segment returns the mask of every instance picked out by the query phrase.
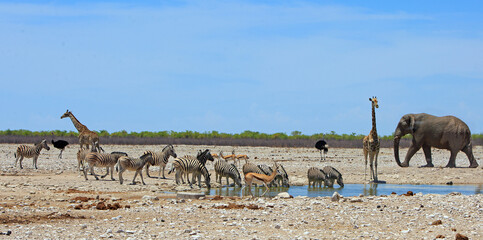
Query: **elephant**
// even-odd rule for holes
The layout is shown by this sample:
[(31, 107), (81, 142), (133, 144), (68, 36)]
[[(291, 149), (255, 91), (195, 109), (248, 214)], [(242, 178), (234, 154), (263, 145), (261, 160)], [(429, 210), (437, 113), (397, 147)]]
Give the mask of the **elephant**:
[[(427, 164), (420, 167), (434, 167), (431, 157), (431, 147), (450, 150), (451, 154), (449, 161), (446, 167), (456, 168), (455, 162), (457, 153), (462, 150), (467, 156), (470, 162), (470, 168), (475, 168), (479, 166), (475, 159), (472, 151), (471, 134), (469, 127), (463, 121), (456, 117), (452, 116), (447, 116), (439, 117), (424, 113), (417, 114), (405, 114), (400, 120), (395, 131), (394, 144), (394, 152), (396, 163), (401, 167), (408, 167), (410, 159), (422, 146)], [(411, 134), (413, 138), (403, 163), (400, 162), (399, 153), (399, 144), (401, 137), (407, 134)]]

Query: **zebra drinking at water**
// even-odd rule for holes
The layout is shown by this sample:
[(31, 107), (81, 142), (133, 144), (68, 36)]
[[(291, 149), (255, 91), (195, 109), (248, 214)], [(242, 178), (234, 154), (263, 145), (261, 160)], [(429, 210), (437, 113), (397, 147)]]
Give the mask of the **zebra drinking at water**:
[(87, 167), (85, 166), (83, 170), (84, 174), (86, 180), (88, 180), (87, 175), (87, 169), (90, 169), (91, 174), (95, 176), (96, 180), (99, 180), (98, 176), (94, 173), (94, 167), (106, 167), (106, 174), (100, 177), (102, 178), (106, 177), (109, 173), (109, 168), (111, 171), (111, 180), (115, 181), (113, 174), (114, 167), (117, 163), (119, 158), (122, 156), (127, 156), (127, 154), (123, 153), (116, 153), (112, 154), (106, 153), (91, 152), (85, 157), (85, 161), (87, 162)]
[(252, 163), (247, 162), (249, 163), (245, 163), (242, 168), (243, 173), (244, 177), (246, 174), (251, 172), (261, 174), (265, 174), (265, 172), (261, 169), (260, 169), (259, 165), (256, 165)]
[(145, 151), (143, 155), (147, 155), (148, 153), (148, 162), (145, 169), (147, 177), (151, 177), (149, 173), (149, 167), (152, 166), (159, 166), (159, 169), (158, 178), (159, 180), (161, 173), (161, 169), (163, 173), (163, 179), (165, 179), (166, 178), (164, 173), (165, 171), (166, 164), (168, 163), (169, 156), (176, 158), (177, 156), (174, 150), (174, 147), (170, 144), (163, 148), (162, 152)]
[(286, 187), (290, 187), (289, 182), (288, 174), (287, 173), (284, 168), (282, 164), (279, 164), (278, 173), (274, 181), (276, 186)]
[(226, 162), (226, 161), (222, 159), (218, 159), (215, 163), (214, 165), (215, 173), (216, 173), (215, 180), (216, 181), (221, 185), (222, 177), (226, 177), (227, 184), (229, 187), (229, 178), (232, 178), (235, 183), (236, 184), (241, 187), (242, 186), (241, 181), (241, 177), (238, 170), (234, 164), (230, 164)]
[(138, 174), (140, 175), (141, 179), (143, 185), (146, 185), (143, 179), (142, 172), (142, 170), (147, 163), (148, 165), (148, 162), (151, 157), (151, 153), (145, 153), (139, 158), (133, 158), (126, 156), (121, 156), (118, 161), (119, 171), (119, 176), (120, 184), (124, 184), (123, 183), (122, 173), (126, 170), (136, 171), (131, 185), (136, 185), (135, 180)]
[[(205, 183), (207, 186), (207, 188), (210, 188), (210, 175), (208, 171), (205, 166), (207, 160), (213, 161), (214, 160), (210, 153), (210, 152), (207, 148), (206, 150), (198, 154), (196, 158), (192, 156), (185, 156), (174, 160), (172, 169), (167, 173), (169, 174), (176, 170), (176, 183), (179, 184), (180, 176), (184, 185), (184, 181), (180, 174), (185, 174), (187, 180), (191, 187), (193, 182), (195, 182), (195, 178), (198, 178), (198, 184), (201, 189), (201, 175), (203, 175), (205, 179)], [(189, 177), (189, 173), (192, 173), (192, 180), (190, 183)]]
[(327, 166), (323, 168), (324, 173), (326, 174), (327, 182), (326, 186), (331, 187), (333, 187), (335, 179), (337, 182), (340, 186), (340, 187), (344, 187), (343, 179), (342, 175), (339, 171), (334, 168), (330, 166)]
[(24, 157), (27, 158), (33, 158), (33, 165), (35, 169), (39, 169), (37, 167), (37, 161), (41, 151), (44, 147), (46, 150), (50, 150), (50, 148), (47, 144), (46, 138), (39, 143), (35, 144), (34, 146), (22, 145), (18, 146), (18, 147), (15, 154), (14, 152), (15, 159), (16, 157), (15, 166), (17, 166), (17, 162), (19, 161), (20, 168), (23, 169), (22, 165), (22, 161)]
[(310, 187), (312, 182), (312, 187), (316, 187), (317, 184), (319, 186), (317, 187), (322, 187), (322, 182), (324, 182), (324, 187), (326, 184), (326, 175), (324, 171), (320, 169), (315, 167), (311, 167), (310, 169), (309, 167), (307, 174), (308, 182), (308, 186)]

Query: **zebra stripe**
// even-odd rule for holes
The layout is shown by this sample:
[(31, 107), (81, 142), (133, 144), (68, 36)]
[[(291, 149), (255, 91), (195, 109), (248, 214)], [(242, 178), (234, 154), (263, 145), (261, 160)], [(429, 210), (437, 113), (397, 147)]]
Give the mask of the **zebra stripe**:
[(223, 160), (224, 159), (220, 159), (215, 162), (214, 166), (215, 174), (216, 172), (215, 181), (217, 181), (221, 185), (222, 177), (226, 177), (227, 184), (229, 187), (229, 178), (232, 178), (235, 183), (236, 184), (241, 187), (242, 186), (241, 182), (241, 178), (238, 170), (234, 164), (230, 164)]
[[(274, 186), (277, 187), (289, 187), (288, 180), (288, 175), (282, 165), (278, 165), (279, 167), (277, 171), (277, 174), (274, 180), (269, 184), (267, 185), (270, 187)], [(263, 164), (262, 165), (258, 165), (258, 166), (263, 172), (263, 174), (268, 175), (270, 175), (273, 171), (273, 170), (270, 166)]]
[[(91, 153), (91, 150), (89, 149), (79, 149), (77, 153), (78, 166), (78, 170), (80, 171), (84, 169), (85, 167), (86, 160), (86, 156), (90, 153)], [(81, 168), (82, 165), (82, 169)]]
[(344, 187), (343, 179), (342, 175), (339, 171), (334, 168), (330, 166), (327, 166), (323, 168), (324, 173), (325, 172), (328, 184), (325, 186), (332, 187), (333, 187), (334, 181), (337, 180), (337, 183), (341, 186), (339, 187)]
[(312, 182), (312, 186), (315, 187), (317, 183), (318, 187), (322, 187), (322, 183), (323, 181), (325, 186), (326, 184), (326, 175), (324, 171), (320, 169), (315, 167), (312, 167), (308, 169), (307, 176), (308, 180), (308, 184), (310, 187)]
[(163, 179), (165, 179), (165, 168), (168, 162), (169, 156), (176, 158), (177, 156), (174, 150), (174, 148), (171, 144), (166, 146), (165, 146), (161, 152), (145, 151), (143, 155), (149, 155), (148, 158), (148, 162), (146, 165), (146, 169), (145, 169), (147, 177), (151, 177), (149, 173), (149, 167), (152, 166), (159, 166), (159, 170), (158, 177), (159, 180), (161, 173), (161, 169), (163, 173)]
[[(251, 172), (260, 174), (264, 174), (267, 175), (263, 170), (259, 168), (260, 167), (252, 163), (245, 163), (242, 168), (242, 169), (244, 176), (249, 173)], [(271, 171), (270, 174), (272, 173)]]
[(19, 162), (20, 168), (23, 169), (22, 162), (23, 158), (33, 158), (33, 165), (35, 169), (39, 169), (37, 167), (37, 161), (41, 151), (44, 147), (46, 150), (50, 150), (50, 148), (47, 144), (46, 138), (39, 143), (35, 144), (34, 146), (22, 145), (18, 146), (18, 147), (15, 154), (14, 155), (16, 159), (15, 164), (16, 167), (17, 165), (18, 160)]
[(243, 165), (242, 170), (244, 175), (246, 175), (248, 173), (252, 172), (260, 174), (266, 174), (258, 166), (252, 163), (247, 163)]
[(87, 177), (87, 169), (89, 168), (91, 172), (91, 174), (95, 176), (96, 180), (99, 180), (98, 176), (94, 173), (94, 167), (106, 167), (106, 174), (100, 177), (105, 178), (109, 173), (109, 168), (111, 171), (111, 180), (115, 180), (113, 176), (113, 173), (114, 167), (118, 161), (118, 159), (122, 156), (127, 156), (127, 154), (123, 153), (118, 153), (112, 154), (106, 153), (90, 152), (85, 158), (88, 166), (83, 168), (84, 175), (86, 180), (88, 180)]
[[(201, 175), (203, 175), (205, 179), (205, 183), (207, 186), (207, 188), (210, 188), (210, 175), (204, 164), (202, 163), (203, 161), (196, 158), (192, 156), (185, 156), (180, 158), (176, 158), (173, 163), (173, 168), (167, 173), (169, 174), (174, 171), (176, 171), (176, 183), (179, 184), (179, 179), (181, 176), (181, 174), (185, 174), (187, 180), (192, 188), (192, 182), (194, 182), (196, 177), (198, 178), (198, 185), (201, 189)], [(192, 173), (192, 180), (190, 183), (189, 177), (189, 173)], [(183, 183), (184, 185), (184, 180)]]
[(121, 156), (118, 161), (119, 171), (119, 176), (120, 184), (124, 184), (123, 183), (122, 173), (127, 170), (134, 171), (136, 171), (132, 183), (132, 185), (136, 185), (135, 180), (138, 174), (140, 175), (142, 182), (143, 185), (146, 185), (143, 179), (142, 172), (142, 170), (144, 167), (148, 162), (151, 156), (151, 154), (145, 154), (138, 158), (131, 158), (127, 156)]
[(288, 175), (286, 171), (283, 166), (284, 165), (279, 164), (278, 173), (274, 182), (276, 183), (276, 185), (283, 187), (289, 187), (289, 180)]

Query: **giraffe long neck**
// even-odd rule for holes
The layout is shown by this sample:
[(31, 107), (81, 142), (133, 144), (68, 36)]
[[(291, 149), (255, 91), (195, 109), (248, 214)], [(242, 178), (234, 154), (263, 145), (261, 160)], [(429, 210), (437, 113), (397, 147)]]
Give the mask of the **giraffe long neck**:
[(79, 122), (72, 113), (71, 115), (70, 113), (69, 117), (71, 120), (76, 129), (80, 132), (82, 132), (86, 130), (88, 130), (88, 128), (84, 125)]
[(376, 119), (375, 108), (375, 106), (373, 102), (372, 104), (372, 132), (371, 130), (372, 134), (373, 137), (377, 137)]

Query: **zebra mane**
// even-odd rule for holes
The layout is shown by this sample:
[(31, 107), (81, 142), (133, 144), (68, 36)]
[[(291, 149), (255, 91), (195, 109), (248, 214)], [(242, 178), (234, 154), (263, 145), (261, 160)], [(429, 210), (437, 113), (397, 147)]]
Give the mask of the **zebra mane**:
[[(196, 159), (197, 158), (203, 165), (206, 164), (207, 159), (208, 160), (212, 161), (214, 160), (210, 153), (210, 150), (208, 149), (204, 150), (206, 151), (200, 152), (202, 151), (198, 152)], [(211, 158), (208, 157), (211, 156)]]
[(172, 148), (174, 147), (170, 144), (166, 145), (162, 150), (162, 152), (166, 151), (168, 148)]

